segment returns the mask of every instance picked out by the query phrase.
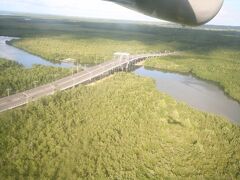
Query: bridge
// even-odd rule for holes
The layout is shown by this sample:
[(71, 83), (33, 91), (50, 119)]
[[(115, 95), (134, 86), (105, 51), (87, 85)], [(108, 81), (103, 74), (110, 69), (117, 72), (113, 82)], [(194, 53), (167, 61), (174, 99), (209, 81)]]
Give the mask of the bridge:
[(2, 98), (0, 100), (0, 112), (1, 112), (21, 106), (33, 101), (37, 100), (45, 96), (51, 95), (58, 91), (62, 91), (76, 86), (80, 84), (89, 83), (97, 78), (101, 78), (108, 75), (121, 70), (128, 69), (132, 65), (148, 58), (166, 56), (171, 55), (176, 53), (174, 52), (166, 52), (164, 53), (147, 54), (135, 55), (130, 55), (126, 53), (115, 53), (115, 56), (121, 57), (120, 58), (109, 61), (103, 63), (89, 68), (85, 70), (67, 77), (57, 80), (51, 83), (34, 88), (26, 91)]

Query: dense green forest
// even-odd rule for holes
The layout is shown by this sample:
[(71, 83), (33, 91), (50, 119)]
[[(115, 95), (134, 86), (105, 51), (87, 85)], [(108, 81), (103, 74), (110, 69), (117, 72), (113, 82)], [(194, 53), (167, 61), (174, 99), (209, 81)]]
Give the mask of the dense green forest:
[[(225, 119), (211, 114), (200, 112), (180, 102), (157, 90), (152, 80), (138, 77), (130, 73), (118, 73), (105, 80), (90, 86), (81, 86), (50, 96), (16, 109), (0, 113), (0, 179), (127, 179), (179, 179), (183, 178), (196, 179), (240, 179), (240, 130), (239, 126), (232, 124)], [(176, 56), (153, 59), (145, 63), (146, 66), (167, 70), (194, 74), (199, 77), (217, 82), (224, 87), (227, 93), (239, 100), (239, 83), (240, 33), (233, 31), (210, 31), (197, 29), (138, 24), (134, 23), (90, 22), (75, 19), (32, 17), (27, 21), (22, 16), (0, 16), (0, 35), (7, 36), (22, 37), (9, 43), (13, 45), (54, 62), (67, 58), (72, 58), (81, 63), (94, 64), (110, 59), (115, 51), (126, 51), (132, 53), (155, 52), (167, 50), (181, 52)], [(27, 69), (16, 63), (0, 59), (0, 96), (6, 96), (6, 89), (10, 88), (12, 93), (33, 87), (35, 81), (39, 85), (64, 76), (70, 73), (67, 69), (38, 66)]]
[(205, 55), (187, 54), (183, 54), (178, 56), (174, 56), (157, 58), (149, 59), (151, 60), (145, 62), (144, 64), (146, 67), (155, 68), (163, 70), (178, 72), (183, 73), (190, 73), (194, 75), (203, 79), (210, 80), (218, 83), (222, 87), (223, 87), (225, 92), (232, 97), (240, 102), (240, 51), (229, 51), (222, 49), (224, 50), (217, 50), (213, 53)]
[(25, 68), (20, 64), (16, 62), (9, 60), (1, 59), (0, 57), (0, 97), (2, 97), (8, 95), (8, 90), (9, 94), (13, 94), (41, 85), (63, 77), (71, 73), (70, 69), (52, 67), (48, 67), (39, 65), (35, 65), (31, 68)]
[(34, 178), (39, 179), (141, 179), (181, 178), (200, 179), (239, 179), (240, 157), (240, 128), (217, 116), (197, 111), (182, 103), (178, 103), (167, 95), (157, 91), (152, 80), (145, 78), (141, 78), (129, 73), (119, 73), (104, 81), (92, 86), (81, 86), (32, 103), (27, 106), (0, 114), (0, 178), (5, 179), (9, 178), (18, 179)]

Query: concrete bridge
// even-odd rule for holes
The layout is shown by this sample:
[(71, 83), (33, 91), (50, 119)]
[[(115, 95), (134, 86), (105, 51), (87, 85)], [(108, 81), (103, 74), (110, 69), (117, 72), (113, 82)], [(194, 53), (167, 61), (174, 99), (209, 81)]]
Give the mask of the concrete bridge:
[(89, 68), (85, 70), (67, 77), (63, 78), (47, 84), (19, 93), (6, 97), (0, 99), (0, 112), (1, 112), (18, 107), (45, 96), (51, 95), (58, 91), (62, 91), (76, 86), (82, 84), (90, 82), (96, 79), (96, 78), (100, 78), (121, 70), (128, 69), (132, 65), (148, 58), (166, 56), (171, 55), (176, 53), (174, 52), (167, 52), (163, 53), (149, 54), (134, 55), (130, 55), (126, 53), (115, 53), (115, 57), (117, 56), (118, 58)]

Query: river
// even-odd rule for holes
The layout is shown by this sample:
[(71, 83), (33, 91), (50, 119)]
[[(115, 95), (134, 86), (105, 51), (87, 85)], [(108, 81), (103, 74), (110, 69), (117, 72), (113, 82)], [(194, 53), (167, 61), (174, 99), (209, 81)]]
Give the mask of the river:
[(69, 68), (74, 66), (74, 64), (72, 63), (52, 63), (40, 57), (36, 56), (24, 51), (14, 47), (7, 44), (6, 45), (6, 41), (10, 41), (14, 39), (18, 39), (20, 38), (12, 37), (0, 36), (0, 57), (3, 58), (13, 60), (23, 65), (24, 67), (29, 68), (36, 64), (41, 65), (57, 67)]
[(185, 102), (189, 105), (193, 107), (202, 111), (212, 113), (223, 116), (235, 123), (240, 124), (240, 104), (225, 94), (223, 90), (214, 84), (209, 82), (198, 79), (190, 75), (184, 75), (176, 73), (164, 72), (157, 70), (149, 69), (143, 68), (145, 67), (140, 67), (133, 72), (136, 74), (144, 77), (148, 77), (155, 80), (157, 89), (160, 91), (165, 93), (175, 98), (176, 100)]

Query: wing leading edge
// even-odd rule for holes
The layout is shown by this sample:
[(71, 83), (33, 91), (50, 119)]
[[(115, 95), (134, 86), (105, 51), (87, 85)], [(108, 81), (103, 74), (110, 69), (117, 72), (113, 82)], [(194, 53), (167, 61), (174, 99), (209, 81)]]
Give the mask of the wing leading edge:
[(204, 24), (208, 22), (215, 17), (220, 10), (223, 4), (223, 0), (104, 0), (116, 3), (127, 8), (138, 11), (146, 15), (157, 18), (173, 22), (179, 23), (185, 25), (196, 26)]

